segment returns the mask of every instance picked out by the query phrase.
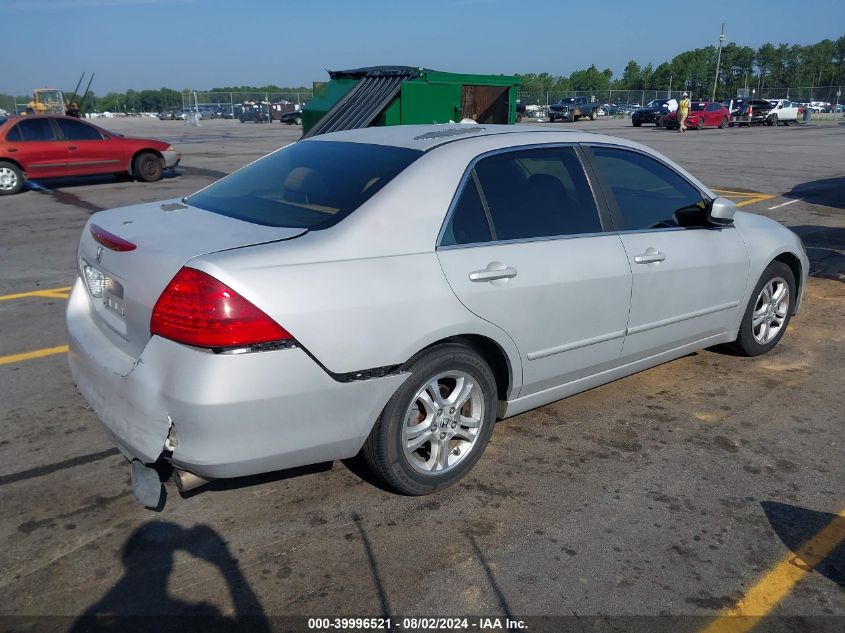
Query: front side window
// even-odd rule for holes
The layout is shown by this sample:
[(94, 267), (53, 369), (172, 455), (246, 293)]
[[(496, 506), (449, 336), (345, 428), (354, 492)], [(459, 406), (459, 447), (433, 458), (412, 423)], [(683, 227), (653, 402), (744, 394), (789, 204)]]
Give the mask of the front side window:
[(292, 144), (245, 167), (187, 198), (187, 203), (211, 212), (262, 225), (317, 230), (332, 226), (356, 210), (424, 153), (418, 150), (397, 147), (346, 142), (311, 140)]
[[(10, 140), (17, 140), (25, 142), (42, 141), (51, 141), (55, 139), (53, 130), (49, 120), (50, 119), (34, 116), (19, 122), (16, 127), (12, 130), (7, 138)], [(10, 138), (15, 132), (17, 130), (16, 139)]]
[(95, 128), (82, 122), (68, 119), (56, 119), (62, 134), (66, 140), (103, 140), (102, 134)]
[(592, 158), (605, 183), (612, 193), (618, 208), (622, 230), (642, 230), (663, 228), (707, 226), (706, 203), (700, 191), (675, 171), (656, 160), (638, 152), (618, 148), (592, 147)]

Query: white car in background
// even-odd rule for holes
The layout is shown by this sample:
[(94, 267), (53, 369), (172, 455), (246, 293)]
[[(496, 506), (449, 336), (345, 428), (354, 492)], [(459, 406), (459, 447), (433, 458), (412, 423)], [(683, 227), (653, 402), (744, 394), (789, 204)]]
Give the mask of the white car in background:
[(767, 125), (776, 125), (780, 123), (787, 125), (790, 123), (797, 123), (799, 119), (799, 108), (800, 104), (792, 102), (786, 99), (770, 99), (768, 100), (773, 106), (773, 107), (767, 119)]

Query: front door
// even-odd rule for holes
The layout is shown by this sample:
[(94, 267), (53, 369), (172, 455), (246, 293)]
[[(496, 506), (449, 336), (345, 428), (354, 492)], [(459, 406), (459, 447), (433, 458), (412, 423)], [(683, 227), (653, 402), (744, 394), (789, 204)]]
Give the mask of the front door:
[(707, 223), (707, 201), (699, 189), (666, 164), (637, 151), (620, 148), (593, 146), (590, 155), (614, 209), (617, 227), (633, 273), (631, 308), (622, 360), (630, 362), (697, 341), (703, 341), (732, 330), (738, 318), (749, 272), (749, 262), (747, 250), (738, 230), (732, 226), (716, 227)]
[(127, 169), (125, 165), (121, 165), (120, 157), (116, 155), (112, 142), (108, 139), (95, 127), (78, 120), (59, 118), (57, 123), (63, 138), (67, 154), (69, 175), (83, 175), (88, 174), (111, 173)]
[(570, 145), (546, 148), (516, 150), (481, 158), (469, 173), (442, 234), (438, 250), (441, 266), (455, 294), (470, 311), (501, 328), (513, 339), (522, 356), (523, 380), (522, 397), (617, 365), (622, 347), (631, 293), (631, 272), (619, 235), (606, 231), (576, 149)]

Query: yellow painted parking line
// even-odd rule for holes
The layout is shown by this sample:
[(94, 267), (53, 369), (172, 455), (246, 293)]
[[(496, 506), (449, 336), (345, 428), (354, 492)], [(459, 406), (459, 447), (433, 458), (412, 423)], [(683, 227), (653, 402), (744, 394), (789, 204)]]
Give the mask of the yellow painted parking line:
[(796, 584), (804, 578), (822, 561), (845, 540), (845, 508), (819, 532), (804, 543), (796, 552), (788, 554), (752, 587), (736, 605), (724, 611), (704, 629), (700, 633), (745, 633), (752, 630), (777, 604), (785, 598)]
[(32, 297), (51, 298), (60, 298), (64, 299), (68, 298), (72, 287), (61, 287), (57, 288), (39, 290), (5, 295), (0, 295), (0, 301), (4, 301), (20, 299)]
[(711, 189), (716, 193), (725, 194), (732, 197), (734, 196), (738, 196), (755, 197), (759, 195), (765, 195), (758, 192), (741, 192), (729, 190), (719, 189)]
[(775, 195), (758, 192), (743, 192), (721, 189), (712, 189), (713, 192), (727, 198), (740, 198), (741, 200), (736, 202), (737, 206), (740, 207), (745, 206), (772, 199), (776, 197)]
[(55, 346), (57, 347), (46, 348), (29, 352), (22, 353), (4, 356), (0, 356), (0, 365), (11, 364), (58, 354), (66, 353), (69, 350), (67, 345)]
[(776, 197), (776, 196), (768, 194), (760, 194), (755, 197), (736, 203), (737, 207), (740, 207), (772, 199)]

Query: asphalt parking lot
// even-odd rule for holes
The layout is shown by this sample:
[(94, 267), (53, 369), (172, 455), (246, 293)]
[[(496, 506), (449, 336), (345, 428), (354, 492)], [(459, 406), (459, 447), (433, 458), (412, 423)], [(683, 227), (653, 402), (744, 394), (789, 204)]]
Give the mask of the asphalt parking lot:
[(788, 127), (691, 131), (683, 135), (619, 120), (553, 124), (633, 138), (662, 152), (752, 212), (768, 215), (800, 233), (813, 265), (802, 311), (772, 354), (750, 360), (719, 350), (704, 351), (499, 423), (483, 459), (463, 482), (433, 497), (411, 498), (391, 494), (362, 478), (354, 464), (337, 463), (314, 469), (213, 484), (182, 499), (171, 483), (162, 512), (146, 511), (131, 498), (128, 469), (71, 383), (65, 355), (64, 304), (75, 275), (75, 251), (82, 226), (92, 213), (113, 207), (186, 195), (299, 136), (300, 128), (213, 120), (194, 128), (176, 120), (116, 119), (98, 122), (115, 131), (167, 140), (183, 151), (182, 167), (156, 184), (128, 182), (109, 177), (43, 182), (16, 196), (0, 198), (0, 446), (0, 613), (19, 630), (44, 623), (37, 616), (64, 616), (50, 622), (65, 630), (82, 614), (215, 615), (283, 628), (291, 616), (406, 616), (491, 615), (516, 619), (555, 614), (557, 630), (654, 630), (670, 621), (672, 631), (750, 630), (753, 619), (734, 629), (713, 618), (721, 613), (780, 616), (756, 630), (843, 630), (845, 626), (845, 369), (845, 124), (813, 124)]

